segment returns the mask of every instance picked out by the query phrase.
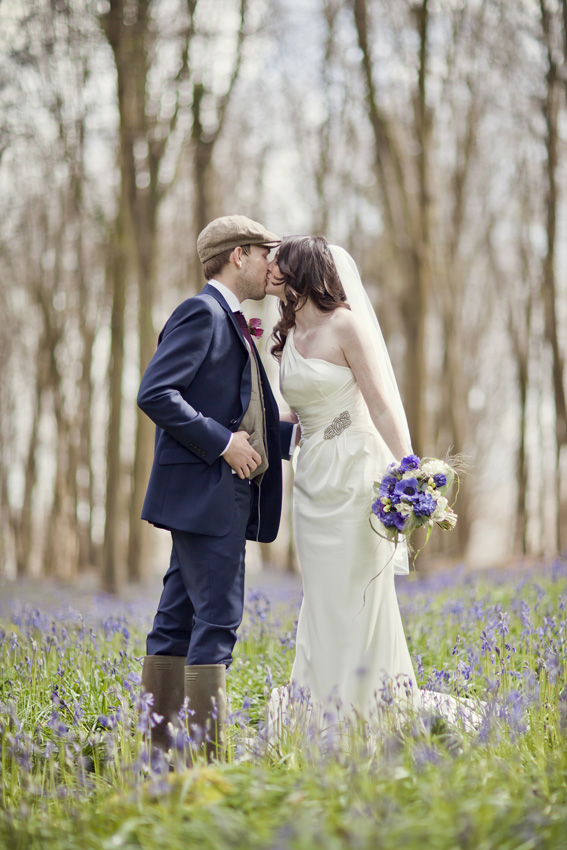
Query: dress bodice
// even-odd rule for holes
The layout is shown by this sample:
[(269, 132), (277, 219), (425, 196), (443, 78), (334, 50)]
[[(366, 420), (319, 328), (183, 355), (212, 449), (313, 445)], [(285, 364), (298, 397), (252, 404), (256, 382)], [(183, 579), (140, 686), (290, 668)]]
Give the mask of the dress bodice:
[[(341, 429), (341, 422), (366, 428), (372, 427), (367, 408), (352, 370), (347, 366), (341, 366), (322, 359), (312, 358), (304, 358), (297, 350), (294, 343), (294, 328), (288, 334), (282, 357), (280, 375), (280, 385), (282, 394), (285, 400), (295, 411), (299, 417), (303, 439), (309, 439), (317, 434), (322, 433), (335, 422), (335, 429)], [(340, 417), (348, 413), (348, 420)]]

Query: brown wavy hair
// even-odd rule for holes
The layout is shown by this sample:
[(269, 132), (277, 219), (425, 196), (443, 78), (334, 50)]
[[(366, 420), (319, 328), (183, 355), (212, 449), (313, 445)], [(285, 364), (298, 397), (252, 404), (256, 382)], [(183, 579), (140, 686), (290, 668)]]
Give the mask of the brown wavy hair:
[(346, 303), (346, 297), (327, 240), (321, 236), (285, 237), (278, 250), (277, 260), (287, 303), (280, 301), (279, 305), (281, 318), (274, 328), (272, 335), (274, 342), (270, 352), (276, 359), (280, 360), (289, 331), (295, 324), (295, 314), (310, 298), (321, 312), (329, 312), (342, 307), (350, 309)]

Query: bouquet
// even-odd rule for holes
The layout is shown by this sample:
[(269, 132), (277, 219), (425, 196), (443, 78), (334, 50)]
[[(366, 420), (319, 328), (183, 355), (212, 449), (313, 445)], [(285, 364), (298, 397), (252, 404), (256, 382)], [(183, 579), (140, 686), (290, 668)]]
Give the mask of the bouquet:
[[(400, 461), (391, 463), (382, 478), (374, 484), (375, 499), (372, 504), (371, 524), (376, 533), (397, 545), (400, 533), (409, 541), (412, 533), (423, 526), (427, 526), (427, 542), (434, 524), (445, 530), (450, 530), (456, 525), (457, 515), (449, 504), (446, 494), (458, 474), (456, 468), (460, 463), (458, 458), (452, 459), (452, 467), (448, 462), (433, 458), (420, 458), (415, 455), (408, 455)], [(372, 514), (376, 517), (381, 525), (377, 532), (372, 523)]]

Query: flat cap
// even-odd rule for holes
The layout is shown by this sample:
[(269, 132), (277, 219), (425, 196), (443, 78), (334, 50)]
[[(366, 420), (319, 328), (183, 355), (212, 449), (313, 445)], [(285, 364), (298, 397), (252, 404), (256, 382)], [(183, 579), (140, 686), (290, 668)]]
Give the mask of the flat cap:
[(232, 215), (218, 218), (209, 223), (198, 236), (197, 243), (197, 250), (200, 261), (203, 263), (226, 250), (234, 248), (240, 245), (261, 245), (272, 248), (280, 244), (281, 238), (269, 231), (261, 224), (242, 215)]

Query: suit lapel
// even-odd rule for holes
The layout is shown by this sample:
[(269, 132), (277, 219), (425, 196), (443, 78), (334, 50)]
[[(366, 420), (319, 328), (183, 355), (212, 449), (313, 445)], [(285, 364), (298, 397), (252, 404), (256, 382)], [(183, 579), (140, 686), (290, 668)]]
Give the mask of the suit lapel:
[(237, 333), (239, 339), (246, 352), (247, 356), (246, 364), (242, 374), (240, 386), (241, 412), (240, 419), (244, 416), (250, 402), (251, 395), (252, 379), (250, 357), (250, 350), (236, 319), (230, 307), (221, 293), (214, 287), (207, 284), (203, 289), (200, 294), (208, 295), (214, 298), (225, 311)]
[[(221, 293), (213, 286), (206, 284), (201, 293), (212, 296), (223, 308), (228, 315), (238, 335), (238, 337), (249, 356), (250, 351), (248, 344), (236, 319), (233, 312)], [(275, 401), (265, 370), (256, 348), (254, 341), (252, 343), (259, 368), (263, 391), (265, 404), (270, 404), (272, 418), (278, 419), (277, 408)], [(250, 396), (251, 376), (250, 364), (248, 360), (248, 369), (244, 370), (241, 388), (241, 397), (243, 397), (243, 414), (247, 406)]]
[(276, 402), (264, 367), (260, 357), (257, 355), (257, 359), (259, 370), (264, 396), (264, 402), (266, 410), (268, 414), (267, 406), (270, 405), (272, 418), (279, 421), (279, 414)]
[(201, 293), (212, 296), (223, 308), (228, 315), (237, 333), (239, 338), (247, 353), (249, 353), (248, 345), (237, 321), (230, 307), (221, 293), (213, 286), (206, 284)]

